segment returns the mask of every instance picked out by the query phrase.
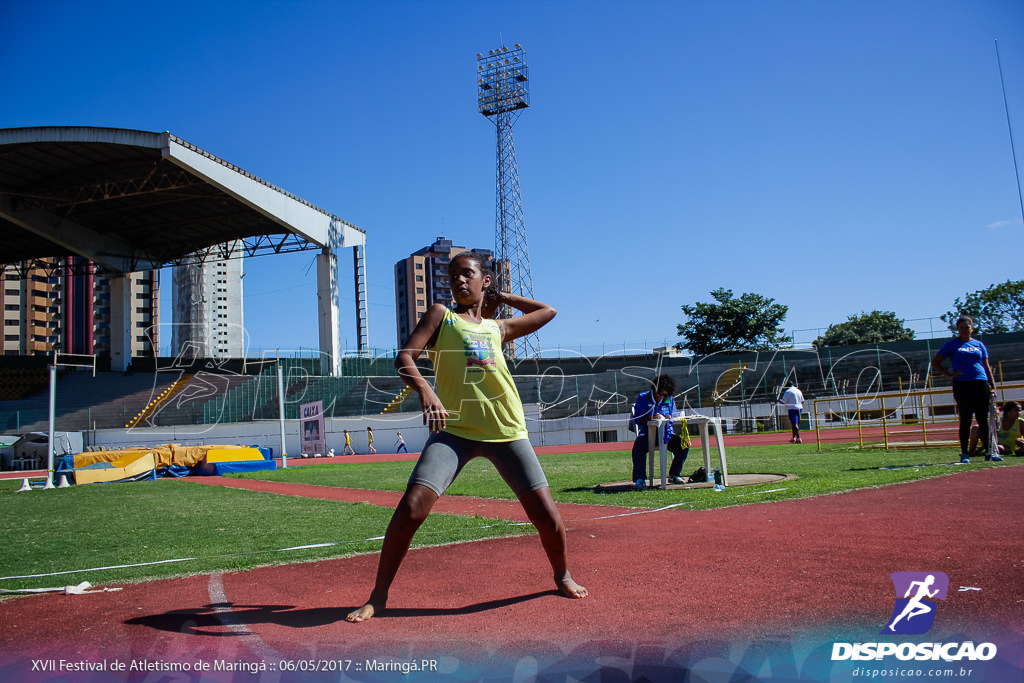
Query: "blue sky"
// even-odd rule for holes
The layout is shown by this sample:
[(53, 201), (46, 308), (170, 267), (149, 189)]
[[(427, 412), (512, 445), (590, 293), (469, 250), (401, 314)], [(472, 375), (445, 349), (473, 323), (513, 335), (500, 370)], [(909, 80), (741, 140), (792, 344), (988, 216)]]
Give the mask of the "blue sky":
[[(762, 294), (790, 307), (784, 326), (806, 342), (820, 329), (863, 311), (891, 310), (925, 333), (960, 295), (1023, 276), (1024, 229), (994, 44), (997, 37), (1019, 163), (1024, 164), (1024, 1), (601, 1), (394, 1), (97, 3), (7, 0), (0, 5), (0, 127), (51, 125), (105, 126), (171, 132), (367, 230), (370, 345), (385, 348), (395, 345), (393, 264), (441, 235), (471, 247), (494, 247), (495, 129), (476, 109), (476, 53), (520, 42), (530, 65), (531, 104), (513, 128), (536, 296), (557, 306), (560, 316), (542, 331), (541, 344), (593, 352), (675, 340), (683, 304), (706, 301), (715, 287)], [(254, 350), (316, 346), (315, 266), (307, 253), (247, 260), (245, 320)], [(347, 253), (342, 260), (342, 338), (354, 347), (352, 272)]]

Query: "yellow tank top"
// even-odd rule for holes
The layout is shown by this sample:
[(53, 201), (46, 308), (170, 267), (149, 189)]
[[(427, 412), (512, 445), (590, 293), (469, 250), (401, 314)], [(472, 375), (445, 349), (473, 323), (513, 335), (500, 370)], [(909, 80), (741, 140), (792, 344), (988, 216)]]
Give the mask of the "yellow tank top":
[(999, 444), (1004, 446), (1012, 453), (1016, 447), (1016, 440), (1022, 438), (1024, 434), (1022, 431), (1022, 424), (1024, 424), (1024, 418), (1019, 417), (1011, 426), (1009, 430), (1002, 429), (1002, 418), (1000, 417), (997, 431)]
[(528, 438), (521, 400), (501, 352), (501, 333), (495, 320), (485, 319), (479, 324), (468, 323), (448, 308), (442, 322), (435, 345), (427, 349), (428, 356), (434, 367), (437, 394), (448, 413), (445, 431), (457, 436), (478, 441), (502, 442)]

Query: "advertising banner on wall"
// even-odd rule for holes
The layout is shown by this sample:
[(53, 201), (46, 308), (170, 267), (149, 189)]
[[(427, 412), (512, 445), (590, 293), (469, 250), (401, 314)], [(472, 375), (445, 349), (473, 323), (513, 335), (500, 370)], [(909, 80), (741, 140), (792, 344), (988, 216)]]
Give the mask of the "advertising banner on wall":
[(301, 428), (301, 452), (308, 454), (324, 454), (326, 450), (326, 439), (322, 400), (300, 405)]

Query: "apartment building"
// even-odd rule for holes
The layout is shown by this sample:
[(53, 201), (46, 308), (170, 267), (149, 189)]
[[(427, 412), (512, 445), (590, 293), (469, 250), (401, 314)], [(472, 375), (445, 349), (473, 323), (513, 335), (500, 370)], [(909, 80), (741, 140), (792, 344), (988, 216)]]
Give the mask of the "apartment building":
[[(6, 265), (3, 271), (3, 331), (2, 354), (7, 355), (50, 355), (55, 351), (74, 354), (94, 354), (100, 358), (111, 354), (111, 282), (117, 275), (81, 257), (43, 259), (41, 267), (29, 268), (23, 264)], [(159, 271), (151, 270), (124, 275), (125, 295), (130, 297), (131, 306), (127, 307), (125, 325), (131, 329), (130, 357), (153, 356), (159, 348)]]
[(197, 257), (173, 269), (173, 299), (172, 353), (190, 358), (242, 358), (246, 349), (243, 313), (243, 295), (244, 261), (238, 244), (226, 246), (202, 261)]

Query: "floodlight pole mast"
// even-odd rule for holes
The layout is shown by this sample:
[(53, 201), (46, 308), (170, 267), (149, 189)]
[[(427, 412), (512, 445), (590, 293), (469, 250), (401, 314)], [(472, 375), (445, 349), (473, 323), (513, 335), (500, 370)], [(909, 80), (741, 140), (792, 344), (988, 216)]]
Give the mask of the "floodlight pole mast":
[[(478, 53), (478, 110), (496, 125), (497, 152), (495, 248), (494, 260), (500, 291), (533, 299), (533, 284), (523, 214), (512, 128), (521, 111), (529, 106), (528, 69), (524, 51), (518, 43), (512, 49), (502, 46), (484, 55)], [(532, 333), (510, 344), (508, 350), (512, 356), (522, 358), (536, 355), (540, 353), (539, 335)], [(512, 317), (508, 307), (501, 307), (495, 316), (503, 318)]]

